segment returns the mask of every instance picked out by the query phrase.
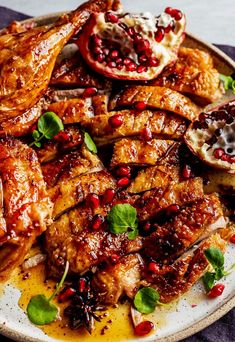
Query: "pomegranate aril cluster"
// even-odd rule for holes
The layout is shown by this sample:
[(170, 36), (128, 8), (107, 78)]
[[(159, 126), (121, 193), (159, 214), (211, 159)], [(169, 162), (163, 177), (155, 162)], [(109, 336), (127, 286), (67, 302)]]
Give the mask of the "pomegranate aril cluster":
[(117, 185), (120, 187), (125, 187), (129, 185), (130, 181), (131, 174), (131, 170), (130, 167), (126, 166), (122, 166), (124, 167), (119, 167), (116, 171), (116, 175), (119, 179), (117, 181)]

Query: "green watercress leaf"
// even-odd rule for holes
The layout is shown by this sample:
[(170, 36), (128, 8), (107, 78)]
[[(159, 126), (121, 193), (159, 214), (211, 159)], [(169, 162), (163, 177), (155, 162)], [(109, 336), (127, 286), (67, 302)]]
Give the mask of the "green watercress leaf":
[(160, 296), (158, 292), (154, 289), (150, 287), (144, 287), (137, 292), (134, 298), (134, 305), (137, 310), (142, 313), (147, 314), (154, 312), (156, 306), (159, 302)]
[(220, 74), (220, 79), (223, 83), (224, 85), (224, 89), (227, 90), (232, 89), (234, 92), (234, 87), (233, 83), (234, 81), (232, 77), (231, 76), (227, 76), (222, 74)]
[(107, 217), (108, 222), (110, 231), (115, 234), (119, 234), (127, 232), (129, 229), (128, 238), (131, 240), (135, 238), (138, 234), (138, 228), (137, 230), (138, 225), (137, 212), (135, 208), (129, 204), (125, 203), (126, 204), (118, 204), (112, 207), (112, 208)]
[(63, 123), (62, 122), (60, 118), (53, 112), (47, 112), (39, 118), (38, 123), (38, 131), (41, 132), (46, 139), (51, 139), (55, 136), (62, 130), (64, 129)]
[(89, 150), (90, 151), (94, 153), (97, 153), (97, 148), (95, 144), (90, 135), (86, 132), (84, 132), (84, 142), (85, 144)]
[(51, 302), (59, 291), (63, 284), (67, 275), (69, 268), (69, 264), (67, 261), (66, 264), (64, 272), (59, 284), (57, 284), (56, 288), (52, 295), (48, 298), (44, 297), (46, 296), (41, 294), (35, 296), (31, 298), (27, 307), (27, 315), (31, 322), (37, 325), (41, 325), (48, 324), (54, 321), (56, 318), (58, 314), (58, 308), (52, 303)]
[(36, 142), (35, 140), (34, 144), (35, 146), (40, 148), (41, 147), (41, 143), (40, 142)]
[(208, 292), (213, 288), (215, 281), (215, 273), (210, 272), (206, 272), (204, 276), (203, 277), (203, 282), (206, 292)]
[(40, 132), (39, 134), (38, 130), (34, 130), (32, 134), (33, 137), (36, 141), (39, 137), (40, 139)]
[(207, 259), (215, 270), (220, 269), (224, 267), (224, 258), (223, 253), (219, 249), (214, 247), (210, 247), (204, 251), (204, 253)]

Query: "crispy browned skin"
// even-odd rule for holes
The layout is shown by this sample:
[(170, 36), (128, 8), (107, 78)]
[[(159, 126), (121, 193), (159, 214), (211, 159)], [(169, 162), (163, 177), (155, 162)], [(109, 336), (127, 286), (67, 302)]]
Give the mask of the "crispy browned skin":
[(219, 99), (222, 95), (222, 91), (220, 86), (219, 73), (213, 66), (213, 60), (209, 54), (201, 50), (182, 47), (179, 51), (177, 62), (171, 67), (164, 70), (155, 80), (151, 81), (151, 85), (162, 86), (181, 92), (190, 96), (201, 105), (205, 105)]
[(147, 166), (156, 165), (156, 163), (167, 156), (177, 143), (173, 141), (169, 140), (165, 140), (153, 139), (149, 142), (140, 141), (140, 140), (123, 139), (115, 143), (114, 148), (113, 154), (110, 166), (112, 167), (116, 167), (120, 165), (132, 165)]
[[(163, 111), (152, 111), (148, 110), (140, 112), (132, 110), (122, 110), (124, 111), (110, 112), (103, 115), (97, 115), (91, 119), (87, 119), (83, 124), (91, 134), (98, 146), (106, 145), (124, 137), (140, 136), (144, 128), (149, 128), (154, 136), (157, 138), (176, 140), (182, 139), (187, 127), (186, 121), (179, 117)], [(123, 119), (123, 122), (121, 126), (117, 128), (112, 128), (109, 124), (108, 119), (115, 115), (122, 115)]]
[(7, 118), (14, 117), (24, 112), (36, 104), (45, 92), (49, 83), (51, 76), (57, 57), (65, 43), (70, 39), (73, 34), (79, 30), (89, 17), (91, 12), (96, 12), (105, 11), (113, 8), (114, 4), (116, 8), (117, 2), (112, 0), (105, 1), (99, 0), (92, 0), (83, 4), (75, 11), (63, 16), (52, 26), (44, 26), (27, 31), (22, 33), (5, 35), (0, 37), (0, 123)]
[(148, 107), (154, 109), (161, 109), (169, 111), (179, 115), (193, 122), (198, 116), (200, 108), (194, 104), (191, 100), (178, 92), (165, 87), (151, 86), (132, 86), (129, 87), (118, 95), (117, 94), (116, 107), (134, 106), (132, 105), (136, 102), (142, 101), (146, 102)]
[(98, 291), (103, 294), (102, 298), (102, 302), (112, 305), (118, 303), (119, 299), (124, 295), (128, 296), (129, 298), (133, 298), (137, 291), (138, 290), (141, 277), (142, 262), (141, 257), (137, 254), (131, 254), (123, 257), (116, 265), (109, 264), (105, 267), (97, 272), (93, 280), (92, 285), (95, 291)]
[(158, 165), (144, 169), (139, 172), (136, 177), (131, 183), (127, 190), (130, 193), (139, 193), (156, 188), (165, 188), (174, 182), (175, 183), (179, 181), (180, 177), (180, 170), (179, 166), (162, 165)]
[(84, 201), (88, 194), (92, 193), (101, 194), (106, 190), (110, 188), (116, 188), (115, 181), (111, 175), (107, 171), (103, 170), (103, 171), (86, 174), (67, 180), (61, 182), (57, 185), (49, 190), (49, 194), (51, 199), (54, 204), (53, 214), (53, 218), (56, 218), (61, 215), (66, 211), (74, 207), (83, 201)]
[[(166, 303), (170, 302), (181, 295), (189, 290), (200, 278), (207, 270), (209, 265), (204, 253), (207, 248), (214, 247), (220, 249), (223, 253), (227, 244), (227, 237), (223, 239), (223, 235), (218, 232), (215, 232), (208, 238), (200, 243), (199, 247), (195, 251), (182, 256), (182, 257), (175, 261), (175, 263), (170, 266), (166, 266), (165, 271), (163, 269), (163, 274), (157, 274), (152, 276), (151, 285), (153, 287), (155, 287), (160, 294), (161, 298), (161, 302)], [(228, 235), (229, 237), (229, 230)]]
[(7, 138), (6, 140), (0, 140), (0, 212), (0, 280), (5, 280), (10, 274), (13, 269), (20, 264), (36, 239), (46, 228), (47, 219), (50, 218), (52, 210), (52, 204), (48, 196), (36, 154), (33, 150), (19, 141)]
[(32, 21), (29, 23), (25, 23), (16, 21), (12, 21), (7, 27), (2, 30), (1, 29), (0, 36), (7, 34), (18, 33), (20, 33), (29, 30), (36, 26), (36, 22)]
[(97, 156), (89, 151), (84, 145), (80, 150), (71, 152), (51, 162), (41, 165), (44, 179), (49, 187), (52, 187), (59, 183), (69, 179), (71, 179), (85, 173), (89, 173), (103, 169), (103, 165)]
[(203, 187), (203, 183), (201, 178), (193, 178), (179, 183), (175, 183), (171, 184), (166, 188), (158, 188), (148, 191), (146, 191), (136, 203), (136, 206), (140, 220), (144, 221), (154, 217), (162, 210), (168, 207), (173, 204), (176, 204), (180, 206), (183, 206), (201, 199), (204, 197)]
[(219, 228), (224, 228), (226, 224), (223, 214), (221, 204), (217, 196), (212, 194), (207, 196), (203, 200), (193, 203), (192, 207), (188, 207), (180, 211), (178, 215), (174, 217), (172, 221), (168, 222), (161, 226), (157, 227), (156, 232), (153, 233), (146, 239), (144, 244), (145, 248), (144, 254), (152, 258), (159, 263), (167, 263), (171, 262), (184, 252), (200, 238), (204, 235), (209, 233), (213, 230)]

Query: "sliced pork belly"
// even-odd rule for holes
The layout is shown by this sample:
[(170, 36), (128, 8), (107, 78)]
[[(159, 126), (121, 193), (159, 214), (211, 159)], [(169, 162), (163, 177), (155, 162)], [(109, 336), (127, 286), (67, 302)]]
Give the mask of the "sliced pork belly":
[(110, 166), (115, 167), (122, 165), (150, 166), (155, 165), (160, 161), (165, 158), (170, 154), (170, 151), (180, 144), (179, 143), (169, 140), (152, 139), (150, 142), (146, 142), (138, 140), (123, 139), (115, 143), (114, 148), (113, 154)]
[(201, 199), (204, 197), (203, 182), (201, 178), (198, 177), (191, 179), (174, 184), (170, 184), (167, 188), (157, 188), (146, 192), (137, 200), (135, 205), (138, 212), (138, 216), (141, 221), (149, 220), (158, 214), (161, 210), (165, 209), (171, 205), (176, 204), (180, 206), (183, 206)]
[(131, 254), (125, 256), (120, 259), (117, 264), (109, 264), (100, 270), (97, 271), (93, 280), (92, 285), (95, 291), (102, 293), (102, 301), (106, 304), (112, 305), (118, 303), (119, 299), (124, 295), (128, 296), (130, 298), (134, 297), (139, 287), (140, 283), (141, 275), (141, 271), (143, 267), (143, 263), (141, 258), (139, 254)]
[(159, 274), (153, 274), (148, 279), (152, 282), (151, 287), (155, 287), (160, 294), (160, 298), (161, 302), (166, 303), (170, 302), (186, 292), (201, 278), (208, 269), (209, 264), (204, 254), (205, 250), (211, 247), (219, 248), (223, 253), (227, 245), (228, 240), (231, 235), (231, 231), (229, 229), (225, 229), (214, 233), (209, 237), (205, 240), (201, 242), (197, 248), (183, 255), (178, 259), (170, 266), (165, 266)]
[(152, 85), (161, 86), (169, 88), (188, 95), (201, 105), (205, 105), (219, 99), (222, 95), (222, 90), (220, 84), (219, 73), (213, 66), (213, 61), (210, 55), (206, 52), (196, 49), (181, 47), (179, 53), (176, 63), (171, 67), (167, 68), (154, 80), (149, 83)]
[(160, 109), (172, 112), (179, 115), (184, 118), (193, 121), (197, 118), (200, 110), (200, 108), (196, 105), (188, 98), (178, 92), (165, 87), (151, 86), (131, 86), (116, 96), (116, 100), (112, 101), (114, 108), (132, 106), (136, 103), (134, 102), (144, 101), (149, 108), (156, 109)]
[[(91, 134), (98, 146), (105, 145), (113, 142), (118, 139), (125, 137), (138, 136), (140, 137), (142, 132), (145, 128), (149, 128), (151, 131), (154, 137), (175, 140), (183, 139), (182, 138), (187, 128), (186, 121), (178, 116), (162, 111), (152, 111), (148, 110), (140, 112), (132, 110), (122, 110), (124, 111), (110, 112), (103, 115), (99, 115), (87, 120), (84, 125)], [(109, 118), (115, 115), (122, 115), (123, 118), (123, 122), (121, 126), (117, 128), (112, 128), (109, 124)]]
[(192, 204), (192, 206), (183, 209), (169, 222), (157, 227), (155, 232), (146, 238), (144, 245), (145, 247), (145, 255), (155, 260), (156, 262), (166, 264), (171, 262), (184, 252), (199, 239), (214, 230), (218, 228), (223, 228), (227, 225), (223, 215), (221, 204), (217, 195), (212, 194), (204, 197), (205, 198)]
[(0, 280), (6, 280), (14, 268), (21, 264), (24, 258), (39, 235), (46, 229), (46, 225), (51, 216), (52, 210), (52, 204), (48, 196), (38, 160), (35, 152), (26, 145), (17, 140), (9, 139), (0, 140)]

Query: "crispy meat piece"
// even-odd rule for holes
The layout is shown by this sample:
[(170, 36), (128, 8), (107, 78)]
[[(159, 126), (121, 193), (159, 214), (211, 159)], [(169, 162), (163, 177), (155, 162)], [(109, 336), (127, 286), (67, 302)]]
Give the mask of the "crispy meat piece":
[(38, 236), (46, 229), (46, 224), (52, 213), (52, 204), (47, 193), (45, 183), (43, 179), (37, 157), (34, 151), (26, 145), (17, 140), (8, 138), (0, 141), (0, 280), (6, 280), (14, 268), (21, 264), (25, 256), (28, 252)]
[(179, 181), (180, 177), (180, 170), (179, 166), (162, 165), (158, 165), (144, 169), (139, 171), (135, 179), (131, 183), (127, 190), (130, 193), (139, 193), (156, 188), (167, 188), (171, 183), (175, 183)]
[(213, 233), (210, 237), (200, 243), (198, 247), (182, 256), (177, 260), (170, 266), (166, 266), (161, 273), (152, 276), (151, 282), (153, 282), (152, 287), (155, 287), (160, 294), (160, 298), (161, 302), (166, 303), (170, 302), (181, 295), (186, 292), (202, 277), (204, 273), (208, 270), (209, 264), (204, 254), (205, 250), (211, 247), (219, 248), (223, 253), (227, 245), (227, 241), (231, 235), (231, 231), (228, 229), (224, 229), (224, 230)]
[(200, 109), (197, 105), (196, 105), (188, 98), (178, 92), (165, 87), (153, 86), (131, 86), (126, 89), (122, 92), (116, 96), (116, 102), (114, 99), (113, 104), (117, 103), (115, 107), (120, 107), (133, 106), (134, 102), (145, 101), (148, 107), (154, 109), (160, 109), (172, 112), (181, 116), (191, 121), (197, 119)]
[(123, 139), (115, 143), (114, 148), (113, 154), (110, 166), (112, 167), (116, 167), (120, 165), (129, 165), (148, 166), (155, 165), (161, 160), (167, 157), (167, 156), (177, 143), (173, 141), (169, 140), (165, 140), (153, 139), (149, 142), (147, 142), (136, 140), (127, 139)]
[(202, 106), (218, 100), (222, 96), (222, 92), (220, 84), (219, 73), (213, 66), (213, 60), (209, 54), (201, 50), (181, 47), (179, 53), (177, 62), (172, 66), (164, 70), (155, 80), (151, 81), (151, 85), (166, 87), (188, 95)]
[(119, 299), (124, 295), (128, 296), (129, 298), (133, 298), (136, 293), (139, 286), (140, 281), (141, 277), (141, 271), (143, 267), (143, 263), (141, 258), (139, 254), (132, 254), (122, 257), (118, 263), (114, 265), (110, 264), (100, 270), (97, 271), (93, 280), (92, 285), (95, 291), (97, 291), (103, 294), (102, 302), (106, 304), (112, 305), (118, 303)]
[(31, 29), (36, 26), (36, 22), (32, 21), (29, 23), (24, 23), (16, 21), (12, 21), (7, 27), (1, 30), (0, 35), (1, 36), (6, 34), (19, 33), (30, 30)]
[(71, 152), (51, 162), (41, 165), (44, 178), (49, 188), (54, 186), (60, 182), (60, 183), (66, 180), (74, 178), (82, 174), (95, 172), (100, 171), (104, 168), (101, 162), (97, 156), (91, 152), (83, 145), (81, 149), (78, 151)]
[[(88, 119), (83, 124), (92, 135), (97, 145), (100, 146), (109, 144), (121, 138), (125, 137), (140, 136), (144, 128), (148, 127), (154, 136), (158, 138), (177, 140), (182, 139), (187, 127), (186, 121), (179, 117), (163, 111), (150, 111), (148, 110), (140, 112), (132, 110), (122, 110), (124, 111), (110, 112), (103, 115), (97, 115), (90, 119)], [(111, 128), (108, 122), (109, 118), (117, 114), (123, 116), (123, 122), (121, 126), (117, 128)]]
[(161, 210), (165, 209), (171, 205), (176, 204), (180, 206), (184, 206), (201, 199), (204, 197), (203, 187), (203, 183), (202, 179), (198, 177), (184, 181), (174, 184), (170, 184), (167, 189), (163, 188), (158, 188), (145, 192), (137, 201), (135, 205), (137, 209), (139, 218), (142, 222), (143, 221), (150, 219), (157, 215)]
[(101, 170), (103, 171), (86, 174), (67, 180), (65, 180), (49, 190), (49, 194), (51, 199), (54, 204), (53, 214), (53, 218), (56, 219), (65, 212), (70, 209), (76, 206), (80, 203), (84, 201), (88, 194), (92, 193), (99, 194), (103, 194), (107, 189), (112, 188), (116, 188), (115, 180), (113, 178), (106, 170)]
[(144, 245), (145, 247), (145, 255), (152, 258), (161, 264), (162, 263), (166, 264), (171, 262), (184, 252), (198, 240), (203, 238), (213, 230), (219, 228), (223, 228), (227, 225), (223, 215), (221, 204), (217, 195), (212, 194), (207, 196), (203, 199), (192, 204), (192, 206), (184, 209), (170, 221), (161, 226), (157, 227), (156, 231), (146, 238)]

